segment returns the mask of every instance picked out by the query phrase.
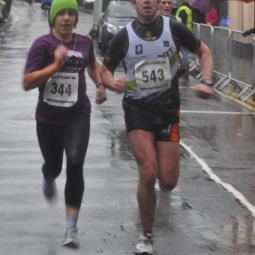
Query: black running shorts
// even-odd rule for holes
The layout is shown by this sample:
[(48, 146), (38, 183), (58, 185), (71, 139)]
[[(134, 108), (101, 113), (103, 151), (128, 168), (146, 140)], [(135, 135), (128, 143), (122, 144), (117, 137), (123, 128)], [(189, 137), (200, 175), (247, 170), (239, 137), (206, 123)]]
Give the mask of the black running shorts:
[(179, 131), (179, 114), (180, 110), (178, 108), (177, 112), (171, 113), (167, 111), (153, 110), (133, 103), (132, 101), (123, 99), (123, 107), (125, 115), (124, 115), (127, 133), (128, 133), (134, 130), (143, 130), (149, 132), (155, 133), (155, 139), (159, 141), (179, 142), (180, 138)]

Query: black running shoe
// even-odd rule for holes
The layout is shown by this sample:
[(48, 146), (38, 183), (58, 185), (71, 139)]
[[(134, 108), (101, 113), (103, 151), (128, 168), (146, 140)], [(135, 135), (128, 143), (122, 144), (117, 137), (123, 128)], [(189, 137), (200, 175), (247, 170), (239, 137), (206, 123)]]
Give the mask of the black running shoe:
[(44, 179), (43, 186), (43, 192), (46, 199), (50, 200), (54, 199), (57, 193), (56, 184), (55, 186), (55, 181), (53, 180), (48, 180)]

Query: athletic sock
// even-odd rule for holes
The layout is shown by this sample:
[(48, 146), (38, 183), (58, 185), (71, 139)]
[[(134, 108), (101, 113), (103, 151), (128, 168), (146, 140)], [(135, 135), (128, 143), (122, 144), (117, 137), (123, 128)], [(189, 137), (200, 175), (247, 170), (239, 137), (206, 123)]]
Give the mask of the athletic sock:
[(145, 236), (148, 234), (152, 236), (152, 231), (150, 230), (143, 230), (144, 237)]
[(67, 216), (66, 221), (66, 227), (67, 229), (71, 229), (76, 228), (77, 220), (77, 218), (72, 216)]

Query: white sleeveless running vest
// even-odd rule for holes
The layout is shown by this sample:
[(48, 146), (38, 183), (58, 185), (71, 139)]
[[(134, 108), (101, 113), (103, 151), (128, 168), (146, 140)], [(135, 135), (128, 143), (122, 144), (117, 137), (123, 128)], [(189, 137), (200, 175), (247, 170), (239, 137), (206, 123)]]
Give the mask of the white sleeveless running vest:
[(154, 41), (147, 41), (139, 38), (132, 29), (131, 23), (126, 26), (129, 40), (129, 48), (125, 57), (124, 60), (127, 69), (128, 83), (125, 93), (125, 97), (135, 99), (139, 99), (147, 97), (155, 93), (162, 93), (166, 90), (171, 88), (171, 80), (176, 74), (178, 67), (178, 53), (172, 37), (172, 35), (169, 24), (169, 18), (163, 16), (163, 31), (161, 37)]

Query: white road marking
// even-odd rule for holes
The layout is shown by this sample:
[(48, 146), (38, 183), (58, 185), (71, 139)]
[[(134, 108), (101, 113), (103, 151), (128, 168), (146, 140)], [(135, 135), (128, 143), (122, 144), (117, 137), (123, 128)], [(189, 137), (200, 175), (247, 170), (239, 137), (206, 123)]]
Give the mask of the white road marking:
[(206, 111), (190, 110), (181, 110), (181, 113), (192, 113), (207, 114), (219, 114), (234, 115), (255, 115), (255, 113), (253, 112), (234, 112), (218, 111)]
[(214, 173), (210, 167), (200, 158), (192, 151), (191, 147), (188, 146), (181, 141), (180, 140), (180, 145), (186, 149), (197, 161), (201, 166), (204, 171), (206, 171), (210, 178), (212, 180), (219, 184), (220, 184), (237, 199), (239, 203), (240, 202), (255, 218), (255, 207), (244, 197), (242, 193), (237, 190), (231, 185), (227, 183), (225, 183), (216, 175)]

